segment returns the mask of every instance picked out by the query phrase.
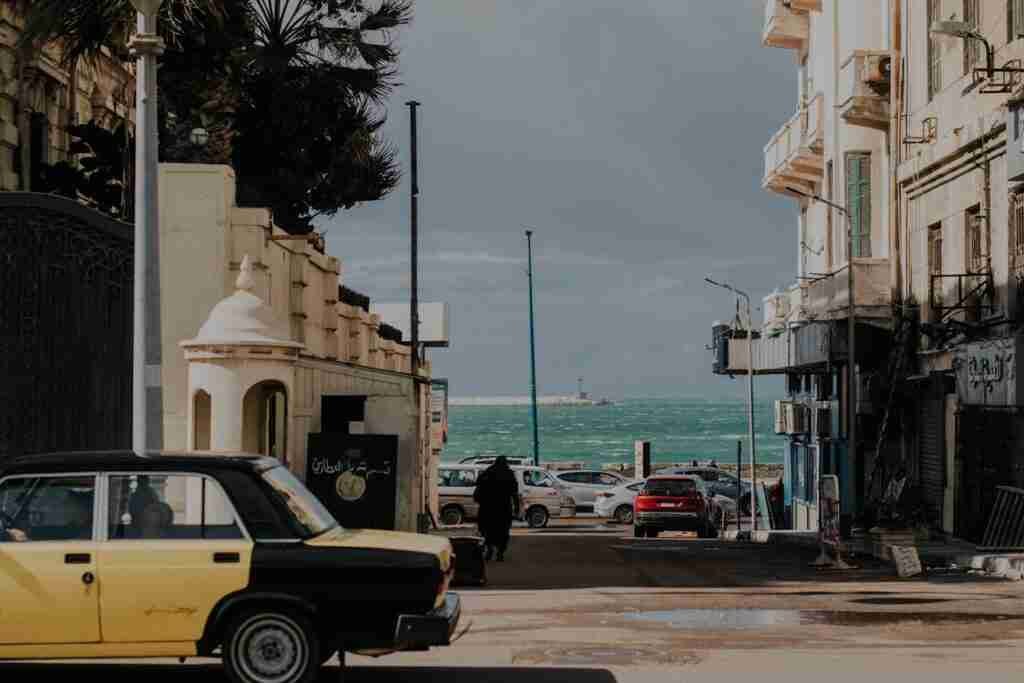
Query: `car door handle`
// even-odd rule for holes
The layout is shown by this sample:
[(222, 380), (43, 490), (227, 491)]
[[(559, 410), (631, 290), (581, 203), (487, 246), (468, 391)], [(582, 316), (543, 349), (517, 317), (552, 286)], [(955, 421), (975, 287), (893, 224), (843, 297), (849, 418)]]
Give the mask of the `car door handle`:
[(222, 552), (213, 554), (213, 559), (214, 563), (220, 563), (225, 564), (232, 563), (236, 564), (240, 562), (240, 554), (236, 552)]
[(86, 553), (74, 553), (72, 554), (66, 554), (64, 558), (65, 564), (91, 564), (91, 555)]

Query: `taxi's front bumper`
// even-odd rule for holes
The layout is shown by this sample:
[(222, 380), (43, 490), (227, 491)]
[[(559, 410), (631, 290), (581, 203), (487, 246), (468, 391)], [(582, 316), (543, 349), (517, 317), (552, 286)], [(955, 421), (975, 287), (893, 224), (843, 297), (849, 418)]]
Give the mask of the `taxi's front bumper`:
[(446, 595), (444, 605), (425, 614), (403, 615), (398, 616), (395, 638), (396, 647), (401, 650), (424, 650), (434, 646), (450, 646), (461, 616), (461, 600), (458, 594), (449, 591)]

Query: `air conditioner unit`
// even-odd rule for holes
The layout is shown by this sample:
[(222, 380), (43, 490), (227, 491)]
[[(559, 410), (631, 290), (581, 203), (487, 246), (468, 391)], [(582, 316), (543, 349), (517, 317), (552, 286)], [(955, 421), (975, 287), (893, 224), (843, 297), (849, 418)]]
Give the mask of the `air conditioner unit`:
[(792, 402), (788, 402), (785, 407), (785, 434), (802, 434), (807, 432), (808, 428), (806, 414), (806, 408), (803, 404)]
[(787, 401), (777, 400), (774, 405), (775, 409), (775, 418), (774, 422), (775, 426), (775, 434), (780, 435), (787, 434), (787, 430), (786, 407), (790, 404)]
[(812, 434), (817, 437), (827, 437), (831, 436), (832, 428), (831, 406), (815, 406), (811, 409), (812, 415)]
[(872, 86), (888, 88), (891, 80), (891, 55), (884, 55), (877, 54), (873, 55), (866, 55), (862, 73), (862, 77), (865, 83)]

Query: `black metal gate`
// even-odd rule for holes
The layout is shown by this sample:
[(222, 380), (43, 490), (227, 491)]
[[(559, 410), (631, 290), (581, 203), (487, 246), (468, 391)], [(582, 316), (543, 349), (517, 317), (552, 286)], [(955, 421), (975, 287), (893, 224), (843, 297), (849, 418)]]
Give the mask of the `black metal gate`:
[(118, 449), (130, 447), (130, 421), (133, 247), (132, 228), (67, 199), (31, 193), (0, 193), (0, 457), (57, 450)]
[(964, 407), (958, 416), (957, 433), (957, 467), (958, 485), (956, 493), (955, 519), (957, 536), (975, 543), (981, 542), (996, 497), (997, 487), (1001, 485), (1020, 486), (1022, 476), (1018, 421), (1022, 418), (1010, 411)]

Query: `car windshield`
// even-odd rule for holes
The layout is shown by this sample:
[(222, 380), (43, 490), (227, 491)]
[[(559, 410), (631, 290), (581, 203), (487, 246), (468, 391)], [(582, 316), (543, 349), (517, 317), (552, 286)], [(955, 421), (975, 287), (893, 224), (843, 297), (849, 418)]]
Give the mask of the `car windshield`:
[(333, 516), (313, 494), (285, 467), (275, 467), (263, 473), (263, 479), (268, 483), (275, 494), (288, 510), (301, 535), (308, 538), (319, 535), (340, 525)]
[(685, 496), (697, 491), (697, 486), (695, 481), (691, 479), (664, 479), (662, 480), (652, 480), (647, 482), (644, 488), (643, 493), (650, 496)]

